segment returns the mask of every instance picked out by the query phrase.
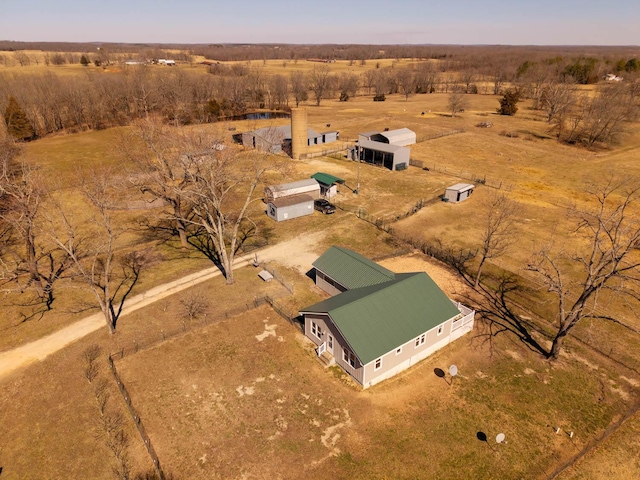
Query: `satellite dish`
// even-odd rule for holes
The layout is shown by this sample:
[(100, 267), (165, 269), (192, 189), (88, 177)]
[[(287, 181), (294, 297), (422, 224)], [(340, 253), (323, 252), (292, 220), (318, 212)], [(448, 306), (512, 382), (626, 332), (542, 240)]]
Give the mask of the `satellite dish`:
[(452, 377), (456, 376), (458, 373), (458, 369), (456, 365), (451, 365), (449, 368), (449, 372)]
[(499, 444), (504, 442), (505, 438), (505, 434), (503, 433), (499, 433), (496, 437), (496, 442)]

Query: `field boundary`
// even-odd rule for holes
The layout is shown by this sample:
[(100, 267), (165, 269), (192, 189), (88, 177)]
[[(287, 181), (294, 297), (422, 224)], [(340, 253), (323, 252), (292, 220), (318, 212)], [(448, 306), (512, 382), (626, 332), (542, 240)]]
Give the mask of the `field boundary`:
[[(187, 330), (186, 324), (183, 322), (183, 329), (168, 333), (162, 332), (162, 339), (152, 341), (142, 346), (135, 342), (135, 346), (131, 349), (121, 349), (119, 352), (111, 353), (107, 356), (107, 361), (112, 374), (131, 417), (136, 427), (148, 453), (154, 465), (159, 480), (166, 480), (166, 477), (162, 469), (159, 458), (153, 446), (150, 438), (139, 414), (133, 405), (130, 395), (124, 383), (117, 370), (115, 363), (115, 359), (121, 359), (128, 355), (132, 355), (139, 352), (142, 349), (147, 349), (162, 344), (167, 340), (196, 329), (196, 328), (206, 326), (223, 320), (219, 318), (214, 319), (196, 324), (192, 324)], [(296, 322), (297, 315), (293, 315), (277, 302), (275, 298), (268, 295), (254, 299), (253, 306), (247, 303), (247, 308), (240, 308), (233, 311), (230, 316), (236, 317), (242, 313), (250, 310), (254, 310), (266, 304), (276, 313), (294, 326), (300, 326)], [(225, 320), (230, 318), (229, 312), (225, 312)]]
[(622, 418), (607, 427), (599, 438), (595, 438), (588, 442), (583, 449), (568, 460), (564, 462), (549, 475), (547, 476), (547, 480), (554, 480), (565, 471), (573, 466), (577, 463), (592, 451), (598, 447), (604, 442), (613, 434), (617, 432), (625, 423), (640, 411), (640, 402), (637, 402), (630, 407)]
[(129, 394), (117, 371), (116, 366), (110, 354), (107, 359), (110, 369), (117, 384), (122, 397), (126, 404), (131, 417), (138, 431), (147, 451), (150, 456), (159, 479), (160, 480), (166, 480), (164, 473), (157, 455), (140, 417), (133, 405)]

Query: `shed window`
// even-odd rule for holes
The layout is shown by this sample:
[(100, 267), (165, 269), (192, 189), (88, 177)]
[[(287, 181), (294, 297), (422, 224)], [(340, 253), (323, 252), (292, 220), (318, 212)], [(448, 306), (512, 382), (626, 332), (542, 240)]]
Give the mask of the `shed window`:
[(402, 347), (400, 347), (396, 349), (396, 355), (397, 355), (401, 354), (402, 350)]
[(376, 359), (374, 367), (374, 371), (376, 371), (380, 369), (382, 364), (382, 358), (377, 358), (379, 359)]
[(425, 343), (426, 339), (426, 334), (424, 334), (419, 337), (416, 338), (415, 343), (415, 348), (417, 348), (421, 345)]
[(319, 339), (321, 339), (322, 335), (322, 331), (320, 325), (319, 325), (314, 322), (312, 322), (311, 330), (314, 335), (315, 336)]
[(438, 336), (442, 334), (443, 332), (443, 325), (441, 325), (438, 327), (437, 334)]
[(356, 365), (355, 360), (355, 355), (347, 349), (343, 349), (343, 358), (344, 362), (349, 364), (350, 365), (355, 368)]

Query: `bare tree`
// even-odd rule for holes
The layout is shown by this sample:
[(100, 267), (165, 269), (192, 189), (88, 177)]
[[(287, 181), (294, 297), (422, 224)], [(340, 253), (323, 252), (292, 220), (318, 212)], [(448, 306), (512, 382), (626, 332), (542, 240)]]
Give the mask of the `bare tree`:
[(405, 101), (408, 101), (408, 98), (415, 93), (416, 87), (416, 79), (414, 73), (408, 68), (402, 68), (397, 71), (395, 76), (398, 87), (405, 97)]
[(46, 241), (42, 226), (41, 206), (46, 196), (44, 181), (36, 169), (23, 162), (14, 166), (7, 155), (0, 162), (0, 195), (5, 201), (4, 208), (0, 208), (0, 218), (15, 241), (9, 249), (5, 243), (5, 253), (9, 253), (9, 259), (6, 254), (2, 263), (3, 277), (16, 285), (15, 289), (21, 292), (27, 289), (35, 292), (35, 300), (31, 299), (25, 305), (44, 309), (28, 315), (25, 319), (50, 310), (54, 301), (54, 283), (72, 266), (69, 257), (60, 249)]
[(145, 251), (118, 252), (118, 240), (123, 232), (116, 224), (111, 216), (114, 205), (112, 179), (116, 176), (111, 170), (94, 174), (94, 181), (90, 183), (85, 181), (83, 187), (84, 193), (95, 213), (92, 225), (84, 225), (83, 230), (73, 223), (72, 216), (67, 214), (59, 207), (63, 232), (62, 234), (51, 220), (50, 236), (57, 246), (65, 252), (74, 264), (76, 272), (89, 288), (102, 312), (111, 333), (115, 333), (116, 324), (122, 312), (126, 300), (136, 284), (142, 271), (150, 261), (150, 255)]
[(364, 88), (367, 88), (367, 95), (371, 95), (371, 90), (374, 86), (376, 81), (377, 70), (371, 69), (366, 71), (362, 77), (363, 85)]
[(290, 93), (288, 81), (284, 75), (275, 75), (269, 79), (269, 84), (270, 106), (271, 108), (288, 106)]
[(357, 95), (359, 84), (358, 78), (355, 74), (347, 73), (341, 73), (337, 78), (337, 86), (340, 93), (340, 101), (346, 101), (351, 98)]
[[(172, 229), (178, 235), (182, 248), (188, 248), (187, 230), (191, 209), (186, 192), (191, 186), (190, 164), (191, 158), (183, 153), (189, 142), (179, 129), (166, 126), (154, 119), (150, 118), (137, 122), (132, 136), (125, 136), (120, 139), (120, 152), (137, 166), (137, 171), (133, 172), (130, 178), (132, 183), (144, 193), (162, 201), (169, 206), (169, 210), (165, 214), (172, 224)], [(143, 139), (142, 149), (136, 139)]]
[(575, 86), (573, 84), (555, 81), (548, 83), (543, 87), (541, 97), (542, 102), (547, 112), (547, 122), (550, 123), (556, 119), (563, 119), (566, 113), (576, 100)]
[(202, 315), (206, 315), (209, 305), (203, 295), (199, 294), (190, 294), (180, 299), (180, 303), (182, 312), (182, 318), (185, 320), (192, 321)]
[(480, 283), (481, 277), (486, 261), (503, 255), (517, 239), (515, 226), (517, 217), (519, 210), (518, 205), (505, 194), (497, 191), (492, 191), (486, 201), (484, 202), (483, 215), (485, 219), (485, 225), (482, 233), (480, 251), (481, 256), (475, 278), (474, 286), (477, 289)]
[(609, 143), (616, 139), (624, 130), (626, 125), (637, 118), (639, 107), (636, 102), (636, 92), (624, 85), (608, 85), (599, 88), (593, 96), (585, 94), (579, 98), (575, 107), (567, 110), (566, 115), (561, 116), (557, 115), (554, 120), (554, 128), (559, 140), (569, 143), (581, 143), (589, 147), (597, 143)]
[(603, 187), (589, 191), (594, 202), (594, 207), (586, 209), (573, 208), (572, 214), (578, 224), (575, 231), (577, 250), (570, 253), (566, 247), (554, 253), (549, 247), (538, 251), (527, 268), (541, 277), (549, 291), (556, 296), (558, 313), (557, 328), (548, 356), (554, 359), (558, 357), (566, 337), (581, 320), (588, 318), (613, 319), (610, 315), (599, 313), (598, 308), (601, 293), (606, 292), (616, 296), (626, 296), (636, 301), (640, 300), (638, 289), (640, 285), (640, 258), (637, 253), (640, 246), (640, 217), (638, 213), (640, 182), (636, 179), (619, 182), (610, 179)]
[(310, 89), (314, 94), (316, 105), (319, 106), (322, 100), (328, 96), (329, 96), (333, 86), (333, 77), (328, 66), (323, 64), (321, 67), (315, 67), (309, 74), (309, 85)]
[(296, 103), (296, 107), (299, 107), (300, 102), (308, 100), (308, 95), (309, 87), (307, 77), (301, 72), (296, 71), (291, 74), (290, 80), (291, 88), (291, 92)]
[(448, 97), (448, 106), (451, 113), (451, 117), (455, 117), (457, 113), (465, 108), (467, 103), (466, 99), (465, 94), (458, 89), (456, 89), (450, 93)]
[(234, 146), (225, 145), (217, 139), (201, 132), (193, 131), (190, 138), (190, 148), (183, 153), (193, 159), (192, 187), (188, 193), (189, 201), (193, 208), (193, 217), (181, 219), (190, 223), (203, 231), (211, 246), (215, 261), (225, 276), (227, 284), (234, 284), (233, 265), (235, 256), (242, 243), (241, 228), (245, 223), (255, 224), (248, 215), (249, 205), (256, 200), (253, 195), (265, 172), (268, 168), (267, 154), (256, 149), (242, 153)]
[(471, 91), (471, 86), (475, 78), (476, 74), (474, 70), (468, 67), (462, 72), (461, 80), (465, 87), (464, 93), (468, 94), (473, 93), (478, 93)]
[(30, 60), (31, 60), (28, 54), (27, 54), (23, 51), (16, 51), (14, 55), (14, 59), (19, 63), (21, 67), (28, 66), (30, 65)]

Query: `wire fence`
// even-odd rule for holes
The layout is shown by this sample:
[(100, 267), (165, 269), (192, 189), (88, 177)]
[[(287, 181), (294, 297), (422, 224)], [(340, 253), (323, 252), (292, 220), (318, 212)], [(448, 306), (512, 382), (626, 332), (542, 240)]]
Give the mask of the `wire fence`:
[(456, 177), (470, 181), (476, 184), (480, 184), (497, 189), (504, 189), (509, 191), (513, 188), (512, 184), (507, 183), (500, 179), (496, 179), (489, 177), (485, 174), (469, 172), (462, 169), (455, 168), (450, 165), (438, 165), (438, 164), (412, 158), (410, 161), (410, 165), (428, 171), (432, 171)]
[[(343, 152), (354, 146), (352, 143), (347, 143), (343, 142), (338, 145), (331, 148), (320, 150), (322, 151), (304, 153), (300, 155), (300, 160), (306, 160), (318, 157), (327, 156), (331, 156), (335, 158), (344, 158)], [(339, 157), (335, 157), (336, 154), (340, 154)]]
[(464, 133), (467, 131), (463, 129), (455, 129), (449, 131), (441, 132), (433, 134), (418, 136), (415, 143), (420, 143), (426, 141), (453, 135)]
[(276, 269), (265, 264), (260, 264), (260, 267), (269, 272), (273, 276), (275, 280), (279, 282), (289, 293), (293, 294), (294, 288), (294, 284), (291, 282), (287, 282), (282, 274), (277, 271)]
[(206, 315), (188, 320), (183, 320), (181, 325), (171, 329), (163, 329), (154, 335), (150, 334), (146, 337), (141, 339), (135, 339), (127, 346), (122, 346), (119, 351), (111, 353), (110, 358), (117, 359), (121, 359), (126, 356), (134, 354), (141, 350), (150, 348), (170, 339), (188, 332), (238, 315), (257, 308), (268, 302), (266, 295), (261, 297), (255, 297), (253, 300), (232, 309), (224, 311), (217, 315)]
[(441, 195), (428, 199), (421, 198), (411, 207), (406, 211), (395, 214), (387, 214), (380, 216), (368, 213), (365, 208), (361, 207), (353, 206), (336, 201), (333, 203), (342, 210), (353, 213), (359, 218), (389, 233), (392, 224), (409, 217), (415, 214), (425, 207), (438, 203), (442, 200), (442, 195)]
[(115, 360), (123, 358), (158, 345), (168, 340), (187, 333), (196, 329), (216, 323), (223, 320), (227, 320), (267, 304), (278, 314), (291, 323), (296, 323), (297, 313), (291, 312), (279, 303), (276, 297), (269, 295), (264, 295), (235, 308), (223, 312), (218, 315), (204, 315), (200, 318), (195, 318), (189, 321), (183, 320), (181, 326), (171, 329), (161, 330), (159, 334), (150, 335), (142, 339), (135, 339), (127, 346), (123, 346), (118, 350), (109, 355), (110, 360)]
[(166, 478), (163, 471), (158, 457), (153, 446), (150, 438), (145, 428), (141, 418), (131, 401), (131, 397), (128, 392), (118, 373), (114, 362), (111, 355), (108, 358), (109, 367), (117, 384), (122, 397), (126, 404), (129, 412), (139, 433), (147, 451), (154, 465), (159, 480), (166, 480)]
[[(125, 404), (152, 461), (159, 480), (166, 480), (159, 458), (154, 448), (140, 415), (132, 403), (131, 396), (117, 370), (115, 360), (124, 358), (125, 356), (134, 354), (143, 349), (149, 348), (186, 332), (221, 320), (221, 318), (215, 318), (187, 326), (183, 322), (183, 328), (162, 333), (162, 337), (139, 343), (135, 340), (132, 348), (123, 348), (119, 351), (110, 354), (107, 358), (108, 364)], [(225, 313), (226, 319), (267, 304), (280, 316), (295, 326), (300, 327), (301, 323), (297, 321), (299, 316), (281, 304), (273, 297), (267, 295), (257, 298), (252, 302), (246, 304), (245, 308), (239, 308)]]

